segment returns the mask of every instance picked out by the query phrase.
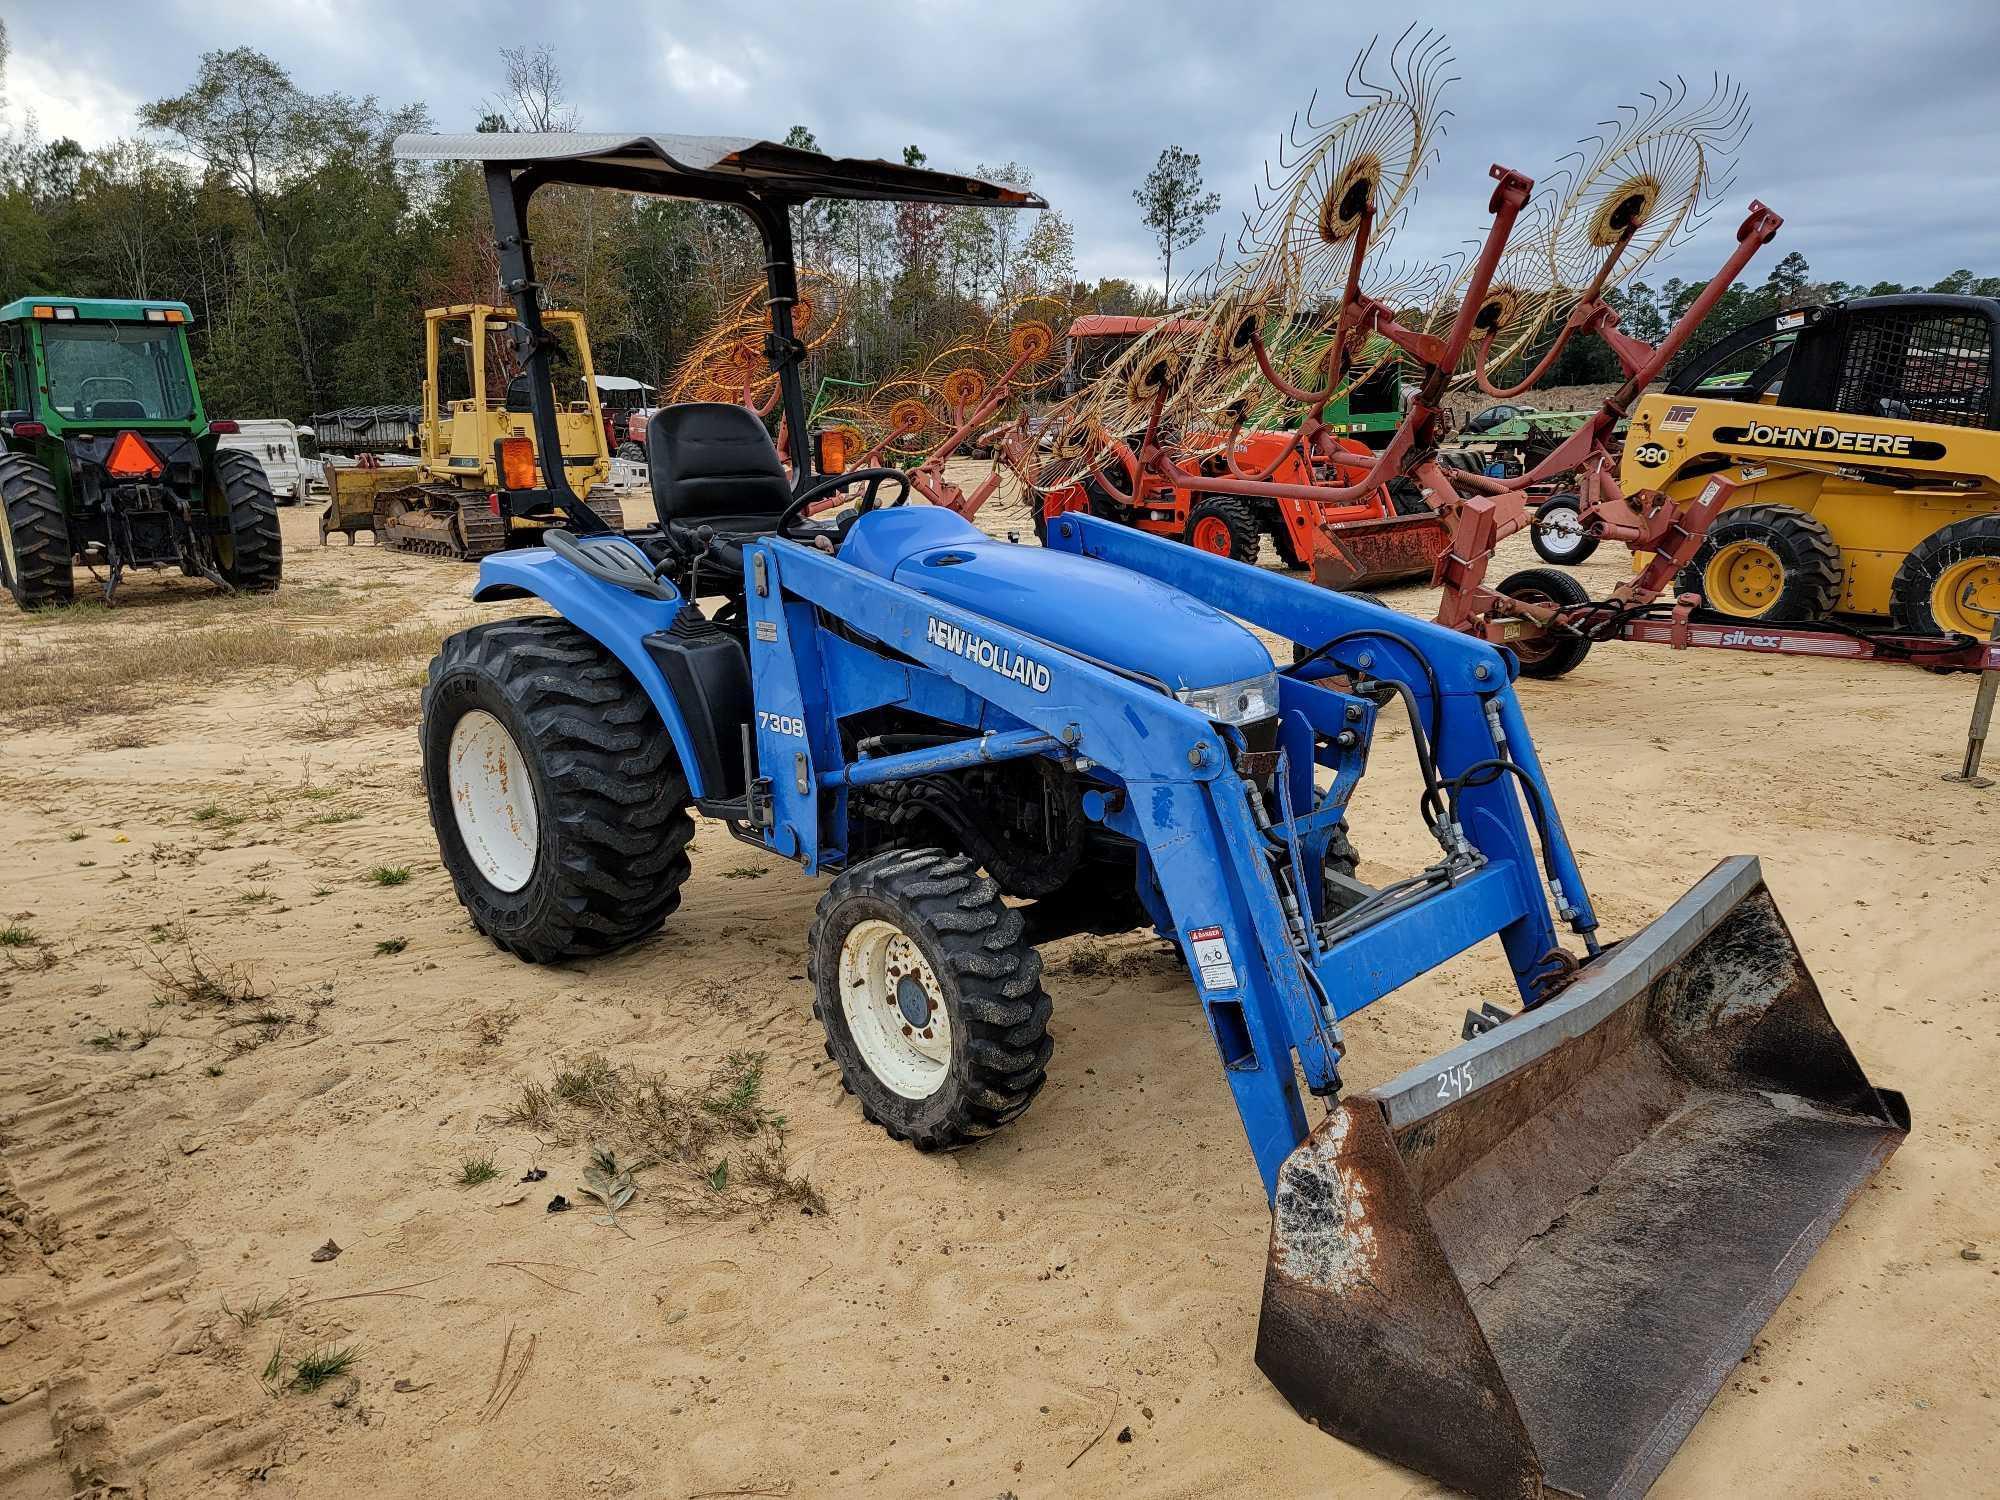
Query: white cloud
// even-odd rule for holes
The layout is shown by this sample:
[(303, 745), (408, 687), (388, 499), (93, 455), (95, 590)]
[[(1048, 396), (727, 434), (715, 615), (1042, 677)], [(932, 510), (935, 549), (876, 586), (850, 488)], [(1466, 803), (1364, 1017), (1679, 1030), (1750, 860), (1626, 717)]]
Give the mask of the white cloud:
[(694, 50), (679, 41), (668, 42), (664, 53), (663, 65), (667, 80), (677, 92), (688, 96), (733, 99), (744, 95), (750, 87), (749, 80), (724, 62)]
[(47, 141), (67, 136), (92, 149), (134, 131), (141, 98), (107, 81), (85, 53), (66, 57), (59, 47), (36, 53), (16, 49), (8, 59), (4, 89), (8, 102), (8, 123), (24, 127), (31, 115), (41, 138)]

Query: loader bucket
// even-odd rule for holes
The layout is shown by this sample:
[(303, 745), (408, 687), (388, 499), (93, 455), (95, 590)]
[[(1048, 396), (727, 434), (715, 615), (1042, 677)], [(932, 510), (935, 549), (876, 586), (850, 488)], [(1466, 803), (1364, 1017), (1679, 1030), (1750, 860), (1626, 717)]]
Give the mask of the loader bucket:
[(1323, 525), (1314, 540), (1313, 579), (1320, 586), (1343, 591), (1417, 578), (1430, 579), (1438, 558), (1447, 548), (1450, 535), (1442, 519), (1434, 514), (1396, 516)]
[(1751, 857), (1726, 860), (1645, 931), (1607, 951), (1555, 998), (1377, 1089), (1343, 1101), (1284, 1164), (1278, 1186), (1256, 1361), (1301, 1414), (1348, 1440), (1478, 1496), (1640, 1496), (1660, 1473), (1852, 1199), (1908, 1133), (1903, 1096), (1871, 1085), (1837, 1030)]

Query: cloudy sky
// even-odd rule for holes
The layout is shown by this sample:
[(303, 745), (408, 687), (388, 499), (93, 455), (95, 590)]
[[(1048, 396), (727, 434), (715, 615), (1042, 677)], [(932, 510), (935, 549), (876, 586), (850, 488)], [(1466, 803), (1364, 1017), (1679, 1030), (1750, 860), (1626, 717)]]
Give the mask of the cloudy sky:
[(553, 44), (584, 127), (776, 136), (802, 122), (838, 154), (893, 156), (914, 141), (941, 167), (1019, 161), (1074, 224), (1082, 274), (1157, 276), (1157, 254), (1139, 224), (1130, 191), (1166, 143), (1200, 153), (1207, 182), (1225, 197), (1213, 231), (1235, 223), (1278, 133), (1315, 88), (1338, 94), (1350, 56), (1376, 31), (1391, 39), (1411, 19), (1445, 32), (1457, 57), (1443, 157), (1423, 189), (1400, 253), (1443, 254), (1480, 226), (1491, 161), (1543, 173), (1580, 137), (1659, 77), (1729, 71), (1749, 89), (1756, 122), (1708, 235), (1653, 275), (1707, 276), (1753, 195), (1786, 217), (1777, 248), (1803, 251), (1818, 277), (1929, 282), (1960, 266), (2000, 275), (2000, 5), (1991, 0), (1796, 3), (1506, 6), (1442, 0), (1428, 6), (1017, 0), (889, 0), (586, 4), (567, 0), (8, 0), (10, 115), (33, 109), (43, 135), (69, 134), (91, 146), (132, 130), (138, 104), (185, 88), (201, 51), (247, 44), (281, 61), (303, 88), (426, 102), (440, 129), (468, 129), (500, 81), (500, 45)]

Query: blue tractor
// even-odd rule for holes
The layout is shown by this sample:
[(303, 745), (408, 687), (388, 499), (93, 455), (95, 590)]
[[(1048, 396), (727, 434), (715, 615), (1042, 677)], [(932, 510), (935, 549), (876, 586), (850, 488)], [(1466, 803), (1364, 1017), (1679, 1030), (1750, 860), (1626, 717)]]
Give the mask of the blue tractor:
[[(656, 135), (404, 137), (404, 156), (482, 161), (541, 448), (559, 448), (525, 207), (536, 188), (557, 181), (738, 205), (763, 233), (791, 464), (752, 411), (723, 403), (668, 406), (651, 419), (646, 448), (658, 526), (613, 534), (543, 466), (571, 529), (482, 563), (477, 599), (538, 598), (555, 612), (480, 625), (445, 641), (424, 690), (423, 773), (442, 858), (475, 925), (501, 947), (533, 963), (601, 955), (653, 933), (681, 901), (695, 814), (827, 881), (807, 935), (809, 975), (827, 1050), (867, 1120), (921, 1150), (967, 1147), (1023, 1115), (1053, 1064), (1039, 941), (1148, 928), (1179, 946), (1275, 1213), (1257, 1359), (1294, 1406), (1329, 1430), (1477, 1494), (1637, 1494), (1657, 1474), (1839, 1215), (1909, 1128), (1901, 1096), (1872, 1087), (1834, 1026), (1751, 858), (1729, 859), (1637, 936), (1606, 944), (1513, 688), (1517, 662), (1486, 642), (1088, 516), (1057, 517), (1043, 548), (990, 537), (949, 511), (913, 503), (894, 469), (814, 475), (799, 387), (789, 209), (815, 195), (1003, 208), (1039, 201), (1004, 185), (751, 141)], [(1469, 947), (1497, 936), (1516, 992), (1467, 1016), (1459, 1045), (1386, 1086), (1343, 1094), (1344, 1021)], [(1346, 812), (1385, 713), (1405, 724), (1435, 859), (1378, 887), (1358, 880)]]

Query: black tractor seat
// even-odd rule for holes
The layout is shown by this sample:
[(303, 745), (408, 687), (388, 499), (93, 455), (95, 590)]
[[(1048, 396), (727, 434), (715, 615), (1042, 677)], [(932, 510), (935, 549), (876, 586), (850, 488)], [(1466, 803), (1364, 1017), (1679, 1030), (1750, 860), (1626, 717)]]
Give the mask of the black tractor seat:
[[(650, 484), (662, 532), (691, 556), (705, 553), (734, 575), (732, 592), (740, 590), (744, 543), (785, 530), (795, 540), (841, 541), (854, 515), (875, 507), (879, 487), (886, 482), (898, 487), (896, 498), (884, 503), (899, 506), (909, 493), (908, 476), (897, 470), (865, 469), (821, 477), (795, 490), (761, 416), (736, 403), (704, 402), (662, 406), (648, 422), (645, 444)], [(851, 485), (866, 486), (855, 510), (832, 522), (806, 519), (803, 510)]]
[(702, 402), (662, 406), (648, 422), (645, 445), (651, 488), (661, 526), (706, 526), (725, 536), (754, 536), (771, 530), (794, 497), (779, 454), (760, 416), (738, 403)]

